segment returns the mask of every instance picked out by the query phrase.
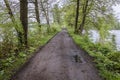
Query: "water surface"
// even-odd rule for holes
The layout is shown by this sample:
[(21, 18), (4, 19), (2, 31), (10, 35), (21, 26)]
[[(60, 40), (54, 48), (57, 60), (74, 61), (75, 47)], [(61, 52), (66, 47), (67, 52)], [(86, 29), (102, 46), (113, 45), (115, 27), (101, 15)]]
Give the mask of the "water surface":
[[(112, 35), (115, 35), (115, 41), (117, 49), (118, 50), (120, 51), (120, 30), (110, 30), (109, 33), (110, 33), (109, 40), (113, 41), (112, 40)], [(99, 40), (99, 35), (97, 31), (95, 30), (90, 30), (89, 32), (91, 33), (90, 38), (93, 42), (98, 42)]]

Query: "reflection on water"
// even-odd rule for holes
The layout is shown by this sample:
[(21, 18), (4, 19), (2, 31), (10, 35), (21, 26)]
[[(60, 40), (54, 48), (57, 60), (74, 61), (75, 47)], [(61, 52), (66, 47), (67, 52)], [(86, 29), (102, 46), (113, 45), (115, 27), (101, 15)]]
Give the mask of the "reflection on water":
[[(115, 35), (115, 39), (117, 50), (119, 50), (120, 52), (120, 30), (110, 30), (109, 32), (111, 36), (114, 35)], [(97, 31), (95, 30), (91, 30), (89, 31), (91, 34), (90, 38), (93, 42), (97, 42), (99, 39), (99, 35)]]

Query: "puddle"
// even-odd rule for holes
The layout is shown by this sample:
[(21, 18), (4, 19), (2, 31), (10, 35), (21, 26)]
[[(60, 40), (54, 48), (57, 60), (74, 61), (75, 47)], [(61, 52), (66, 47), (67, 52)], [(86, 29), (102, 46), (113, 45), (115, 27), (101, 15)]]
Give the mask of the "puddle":
[(80, 51), (78, 50), (71, 50), (71, 51), (73, 55), (72, 55), (74, 59), (75, 62), (78, 63), (87, 63), (85, 61), (80, 54)]
[(73, 55), (75, 62), (79, 63), (82, 63), (81, 57), (79, 55), (75, 55), (74, 57)]

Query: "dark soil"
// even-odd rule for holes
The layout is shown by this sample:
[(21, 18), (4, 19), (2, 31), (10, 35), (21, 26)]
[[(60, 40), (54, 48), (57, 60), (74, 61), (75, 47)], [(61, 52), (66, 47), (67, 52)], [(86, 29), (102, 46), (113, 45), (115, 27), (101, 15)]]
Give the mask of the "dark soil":
[(13, 80), (102, 80), (102, 79), (99, 75), (97, 70), (94, 65), (92, 58), (85, 52), (77, 46), (67, 32), (67, 30), (63, 30), (54, 37), (36, 54), (35, 55), (33, 58), (28, 61), (27, 65), (23, 66), (14, 76), (12, 79)]

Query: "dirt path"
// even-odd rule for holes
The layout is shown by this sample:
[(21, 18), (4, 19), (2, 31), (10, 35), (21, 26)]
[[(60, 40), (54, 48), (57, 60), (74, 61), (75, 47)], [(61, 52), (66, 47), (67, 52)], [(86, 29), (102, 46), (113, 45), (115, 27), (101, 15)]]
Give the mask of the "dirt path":
[[(102, 80), (98, 74), (98, 73), (92, 61), (92, 60), (86, 53), (76, 46), (72, 39), (68, 34), (66, 30), (62, 30), (61, 32), (57, 34), (54, 38), (37, 53), (30, 61), (27, 66), (25, 66), (16, 74), (12, 80)], [(75, 55), (79, 56), (81, 62), (76, 62), (74, 57)]]

